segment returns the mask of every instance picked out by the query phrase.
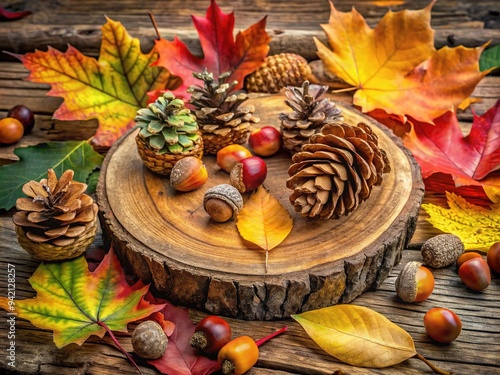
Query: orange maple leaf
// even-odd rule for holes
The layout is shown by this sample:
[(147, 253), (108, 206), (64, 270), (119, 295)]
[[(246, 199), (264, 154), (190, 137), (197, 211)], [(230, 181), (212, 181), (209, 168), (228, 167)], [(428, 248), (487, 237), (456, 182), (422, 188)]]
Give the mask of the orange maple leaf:
[(96, 145), (110, 147), (117, 139), (134, 125), (134, 118), (138, 109), (145, 107), (148, 101), (147, 91), (175, 86), (175, 80), (166, 69), (149, 66), (158, 58), (155, 49), (146, 54), (141, 52), (139, 40), (130, 36), (122, 24), (107, 18), (107, 22), (102, 28), (102, 42), (98, 60), (84, 55), (71, 45), (65, 53), (49, 47), (47, 52), (37, 50), (23, 55), (13, 55), (20, 59), (26, 68), (30, 70), (28, 80), (52, 85), (48, 95), (61, 97), (65, 100), (55, 112), (53, 117), (62, 120), (87, 120), (96, 117), (100, 123), (92, 142)]
[(370, 28), (363, 17), (354, 9), (350, 12), (338, 12), (331, 1), (331, 12), (329, 23), (322, 25), (333, 51), (315, 38), (319, 56), (327, 69), (357, 89), (353, 99), (354, 104), (360, 106), (364, 113), (379, 109), (398, 116), (403, 120), (410, 116), (422, 122), (433, 123), (434, 119), (457, 106), (471, 94), (477, 84), (489, 71), (479, 72), (479, 57), (487, 44), (476, 48), (466, 48), (462, 46), (451, 48), (445, 47), (436, 51), (434, 47), (434, 32), (430, 26), (430, 13), (434, 2), (422, 10), (405, 10), (398, 12), (388, 12), (374, 29)]

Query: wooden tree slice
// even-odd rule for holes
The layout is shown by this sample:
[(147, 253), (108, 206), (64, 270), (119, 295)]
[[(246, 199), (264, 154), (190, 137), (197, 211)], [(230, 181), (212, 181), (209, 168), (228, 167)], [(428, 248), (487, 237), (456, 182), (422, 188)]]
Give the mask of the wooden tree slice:
[[(175, 303), (204, 310), (216, 314), (255, 320), (266, 320), (282, 318), (304, 311), (351, 301), (365, 290), (379, 286), (394, 265), (398, 263), (403, 249), (413, 235), (424, 189), (418, 165), (396, 136), (372, 119), (349, 107), (340, 105), (345, 121), (352, 125), (362, 122), (370, 124), (379, 138), (379, 144), (388, 154), (392, 171), (384, 175), (382, 186), (373, 188), (370, 198), (347, 217), (326, 221), (304, 218), (294, 211), (287, 197), (292, 193), (285, 185), (291, 160), (290, 155), (285, 151), (266, 159), (269, 173), (264, 185), (289, 211), (294, 221), (292, 232), (283, 242), (269, 253), (268, 273), (265, 269), (265, 252), (242, 239), (238, 232), (234, 221), (219, 223), (212, 221), (203, 209), (203, 195), (208, 188), (221, 183), (229, 183), (229, 176), (216, 165), (215, 156), (204, 156), (209, 173), (209, 181), (198, 190), (187, 193), (177, 193), (170, 187), (168, 178), (154, 174), (147, 169), (138, 155), (134, 138), (137, 130), (127, 133), (109, 151), (103, 165), (97, 191), (101, 222), (106, 243), (111, 244), (125, 266), (146, 283), (152, 282), (161, 296)], [(256, 106), (255, 114), (261, 118), (260, 126), (269, 125), (279, 127), (278, 113), (289, 111), (282, 95), (256, 97), (250, 101)]]

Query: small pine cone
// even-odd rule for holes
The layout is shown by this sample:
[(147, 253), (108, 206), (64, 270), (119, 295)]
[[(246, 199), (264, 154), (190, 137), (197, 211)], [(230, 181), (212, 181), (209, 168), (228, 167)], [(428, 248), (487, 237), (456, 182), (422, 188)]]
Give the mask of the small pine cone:
[(230, 72), (224, 72), (216, 80), (213, 76), (213, 73), (209, 72), (205, 68), (205, 71), (193, 73), (195, 77), (203, 81), (203, 86), (193, 85), (189, 87), (188, 91), (191, 95), (190, 104), (194, 107), (194, 111), (202, 134), (204, 146), (204, 152), (210, 154), (215, 154), (222, 148), (231, 144), (242, 144), (246, 142), (250, 131), (253, 130), (253, 124), (257, 123), (261, 120), (254, 115), (255, 107), (252, 105), (241, 105), (250, 98), (247, 94), (240, 90), (234, 90), (238, 83), (238, 81), (226, 82), (230, 76)]
[(319, 217), (323, 219), (338, 218), (351, 212), (363, 201), (369, 198), (373, 186), (381, 185), (383, 178), (382, 174), (390, 171), (389, 162), (384, 150), (378, 148), (378, 139), (369, 126), (363, 123), (353, 126), (343, 123), (332, 123), (324, 126), (321, 132), (311, 137), (310, 142), (302, 147), (302, 151), (293, 155), (292, 159), (293, 163), (288, 170), (290, 178), (286, 181), (286, 186), (294, 191), (289, 198), (295, 210), (305, 217)]
[(54, 171), (49, 168), (47, 178), (39, 181), (30, 181), (23, 186), (22, 190), (28, 197), (18, 198), (16, 202), (17, 211), (13, 216), (13, 221), (23, 232), (24, 236), (35, 243), (46, 244), (61, 247), (71, 245), (89, 233), (95, 233), (95, 228), (98, 208), (91, 197), (84, 193), (87, 187), (84, 183), (73, 181), (74, 171), (66, 170), (58, 180)]
[(311, 79), (312, 73), (307, 61), (301, 56), (293, 53), (283, 53), (266, 57), (265, 61), (261, 67), (247, 77), (245, 81), (245, 87), (248, 92), (278, 93), (283, 88), (287, 86), (300, 86), (306, 80)]
[(322, 127), (326, 124), (338, 121), (342, 121), (342, 115), (341, 111), (334, 102), (324, 97), (329, 87), (320, 85), (310, 84), (309, 81), (304, 81), (301, 87), (296, 87), (288, 86), (285, 91), (286, 98), (285, 103), (294, 111), (287, 113), (281, 113), (279, 117), (281, 121), (280, 132), (282, 132), (284, 148), (288, 149), (292, 154), (300, 151), (303, 144), (308, 143), (311, 136), (321, 131)]

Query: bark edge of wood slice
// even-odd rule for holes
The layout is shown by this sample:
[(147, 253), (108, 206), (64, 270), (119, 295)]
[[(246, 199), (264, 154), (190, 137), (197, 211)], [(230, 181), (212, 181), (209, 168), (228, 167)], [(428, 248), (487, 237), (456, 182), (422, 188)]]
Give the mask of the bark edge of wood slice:
[[(341, 303), (349, 303), (366, 290), (378, 288), (399, 261), (416, 228), (418, 213), (425, 192), (419, 166), (399, 138), (384, 126), (351, 107), (337, 103), (343, 112), (345, 122), (352, 124), (363, 122), (370, 124), (379, 137), (379, 145), (388, 153), (392, 171), (385, 175), (381, 186), (373, 188), (371, 196), (349, 215), (336, 220), (313, 220), (301, 217), (287, 200), (291, 192), (285, 186), (290, 157), (285, 151), (266, 159), (269, 173), (264, 185), (288, 210), (294, 221), (292, 232), (283, 242), (269, 253), (269, 270), (265, 272), (265, 252), (242, 239), (233, 220), (223, 224), (212, 221), (203, 209), (203, 195), (207, 189), (220, 183), (229, 183), (229, 176), (217, 167), (214, 156), (203, 156), (209, 172), (209, 181), (195, 192), (177, 193), (170, 187), (168, 178), (157, 175), (147, 169), (138, 155), (134, 139), (137, 130), (131, 130), (115, 143), (104, 160), (97, 188), (97, 197), (105, 247), (112, 246), (126, 270), (147, 283), (153, 283), (155, 295), (167, 299), (173, 303), (205, 311), (209, 313), (251, 320), (269, 320), (286, 318), (293, 314)], [(259, 126), (272, 125), (279, 128), (278, 113), (288, 111), (282, 94), (274, 95), (257, 95), (250, 100), (261, 120)], [(244, 197), (245, 201), (250, 197), (248, 192)]]

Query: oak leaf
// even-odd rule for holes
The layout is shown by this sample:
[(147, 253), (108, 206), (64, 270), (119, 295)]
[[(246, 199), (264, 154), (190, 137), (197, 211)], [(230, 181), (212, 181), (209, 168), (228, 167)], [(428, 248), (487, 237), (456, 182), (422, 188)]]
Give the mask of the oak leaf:
[(412, 337), (404, 330), (380, 314), (366, 307), (344, 304), (319, 309), (292, 316), (304, 329), (311, 338), (325, 351), (341, 361), (354, 366), (381, 368), (394, 365), (417, 355)]
[(163, 315), (165, 321), (171, 322), (175, 325), (175, 329), (169, 336), (169, 341), (166, 352), (161, 358), (148, 361), (148, 363), (152, 365), (159, 371), (164, 374), (175, 375), (207, 375), (221, 369), (216, 359), (211, 359), (202, 355), (194, 348), (190, 344), (190, 340), (195, 330), (195, 326), (191, 320), (187, 309), (175, 306), (164, 300), (165, 306), (159, 313)]
[(408, 116), (423, 122), (432, 123), (434, 119), (458, 105), (471, 94), (477, 84), (489, 71), (480, 72), (478, 60), (486, 45), (478, 48), (466, 48), (462, 46), (454, 48), (444, 47), (437, 51), (434, 47), (434, 33), (430, 25), (430, 15), (433, 2), (422, 10), (406, 10), (386, 13), (374, 30), (370, 28), (363, 17), (354, 9), (350, 12), (339, 12), (330, 0), (331, 12), (328, 24), (321, 25), (327, 35), (332, 51), (317, 39), (315, 41), (319, 55), (327, 70), (357, 89), (353, 99), (354, 104), (360, 106), (363, 112), (370, 112), (378, 108), (390, 114), (395, 114), (403, 120)]
[(238, 32), (235, 40), (233, 34), (235, 20), (234, 13), (224, 14), (215, 1), (212, 0), (207, 10), (205, 17), (192, 16), (193, 23), (199, 35), (201, 47), (204, 54), (203, 58), (194, 56), (183, 43), (175, 36), (173, 41), (169, 41), (162, 38), (156, 41), (156, 47), (159, 53), (158, 66), (164, 67), (172, 74), (182, 79), (182, 85), (172, 92), (178, 96), (187, 96), (186, 89), (192, 85), (196, 85), (201, 82), (193, 76), (193, 72), (200, 72), (206, 69), (216, 77), (229, 70), (231, 74), (227, 81), (239, 81), (236, 90), (243, 88), (245, 76), (253, 72), (262, 65), (269, 51), (269, 45), (270, 38), (265, 30), (266, 17), (245, 30)]
[(500, 186), (500, 126), (500, 99), (494, 106), (481, 116), (474, 114), (473, 125), (468, 135), (464, 137), (456, 115), (449, 111), (435, 120), (435, 126), (417, 121), (412, 121), (413, 125), (409, 133), (403, 137), (404, 143), (412, 152), (421, 168), (423, 178), (429, 177), (433, 174), (439, 172), (451, 175), (456, 186), (471, 185), (483, 186), (488, 195), (489, 190), (494, 191), (496, 186)]
[(464, 198), (452, 193), (447, 193), (446, 195), (449, 208), (445, 208), (434, 204), (423, 204), (422, 207), (431, 218), (426, 219), (436, 228), (444, 232), (454, 234), (458, 236), (464, 244), (466, 250), (475, 250), (485, 252), (490, 248), (493, 243), (500, 241), (500, 204), (495, 204), (488, 208), (475, 205), (466, 201)]
[(285, 207), (273, 196), (264, 188), (261, 185), (251, 196), (237, 216), (237, 228), (241, 236), (246, 240), (255, 244), (266, 251), (266, 272), (268, 261), (268, 252), (280, 244), (286, 238), (293, 228), (293, 220)]
[(10, 306), (8, 298), (0, 296), (0, 307), (8, 311), (15, 311), (17, 317), (28, 320), (38, 328), (52, 330), (55, 344), (59, 348), (72, 343), (82, 345), (92, 334), (102, 338), (106, 332), (116, 331), (127, 332), (127, 323), (145, 318), (164, 307), (163, 304), (153, 305), (143, 299), (148, 289), (148, 285), (136, 290), (126, 282), (124, 272), (114, 252), (110, 251), (96, 269), (90, 273), (84, 256), (61, 262), (41, 263), (29, 280), (37, 294), (35, 298), (21, 300), (17, 299), (14, 306)]
[(50, 47), (44, 52), (39, 50), (23, 55), (11, 54), (21, 60), (25, 67), (31, 71), (28, 80), (52, 85), (48, 95), (61, 97), (65, 100), (52, 116), (60, 120), (82, 120), (98, 118), (99, 126), (93, 138), (93, 143), (100, 146), (109, 147), (123, 134), (134, 125), (134, 118), (138, 109), (146, 106), (149, 99), (147, 92), (173, 86), (178, 84), (164, 68), (149, 66), (157, 60), (157, 53), (154, 49), (146, 54), (141, 52), (139, 40), (130, 36), (122, 24), (107, 18), (107, 22), (102, 28), (102, 41), (98, 60), (84, 55), (71, 45), (64, 53)]

